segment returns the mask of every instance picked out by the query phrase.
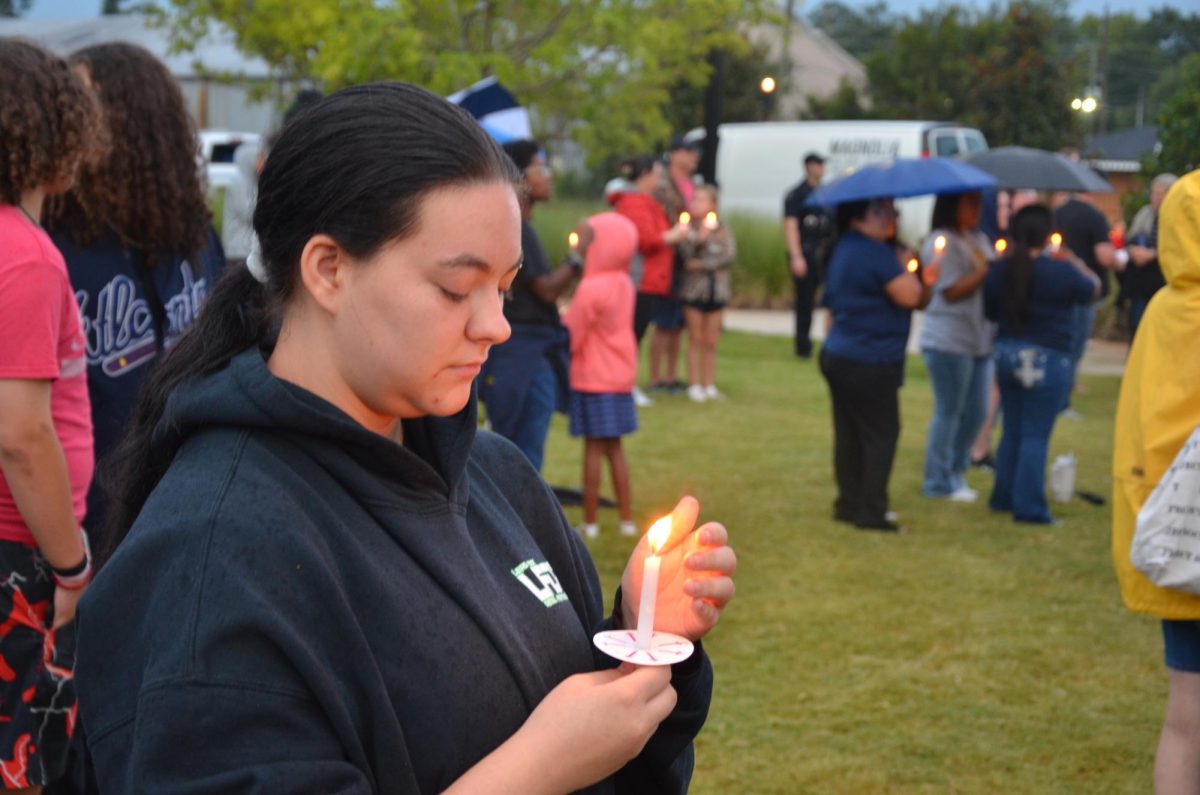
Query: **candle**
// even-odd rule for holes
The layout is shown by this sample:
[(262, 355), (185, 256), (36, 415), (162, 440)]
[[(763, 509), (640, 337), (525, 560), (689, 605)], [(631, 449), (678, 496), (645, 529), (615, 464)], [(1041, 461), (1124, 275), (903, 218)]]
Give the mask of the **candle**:
[(706, 214), (704, 222), (705, 227), (710, 230), (715, 230), (718, 226), (718, 217), (716, 211), (711, 211)]
[(576, 232), (572, 231), (568, 236), (568, 241), (570, 249), (573, 251), (578, 249), (579, 241), (579, 236)]
[(691, 216), (689, 212), (683, 211), (679, 217), (679, 223), (683, 225), (688, 225), (691, 221)]
[(1063, 239), (1062, 234), (1055, 232), (1050, 235), (1050, 243), (1049, 247), (1052, 254), (1055, 254), (1059, 252)]
[(635, 644), (636, 648), (644, 650), (650, 648), (653, 631), (661, 559), (658, 553), (669, 538), (672, 527), (672, 517), (668, 515), (657, 520), (651, 527), (647, 535), (647, 540), (651, 553), (645, 557), (644, 562)]
[(1008, 246), (1007, 241), (1002, 238), (995, 241), (995, 251), (998, 255), (1003, 254), (1006, 250)]
[(907, 263), (907, 268), (908, 272), (912, 273), (916, 273), (919, 268), (919, 261), (914, 257), (909, 259)]
[(934, 257), (933, 261), (935, 264), (939, 262), (943, 254), (947, 244), (947, 238), (943, 235), (939, 235), (934, 242)]

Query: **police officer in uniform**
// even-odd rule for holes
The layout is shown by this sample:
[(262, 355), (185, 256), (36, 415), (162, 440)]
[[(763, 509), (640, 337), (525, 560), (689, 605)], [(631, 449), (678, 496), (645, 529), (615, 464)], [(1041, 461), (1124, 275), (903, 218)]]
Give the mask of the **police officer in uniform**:
[(821, 184), (824, 173), (824, 158), (813, 151), (804, 157), (805, 179), (786, 195), (784, 203), (784, 232), (789, 266), (793, 276), (795, 309), (795, 353), (799, 358), (811, 358), (812, 344), (809, 334), (812, 318), (815, 295), (823, 277), (825, 262), (834, 233), (834, 221), (827, 207), (803, 206), (810, 194)]

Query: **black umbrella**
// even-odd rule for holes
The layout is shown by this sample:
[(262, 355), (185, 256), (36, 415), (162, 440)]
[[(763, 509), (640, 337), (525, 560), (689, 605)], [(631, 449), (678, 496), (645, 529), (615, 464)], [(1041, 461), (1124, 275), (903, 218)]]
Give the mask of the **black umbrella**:
[(1010, 146), (989, 150), (970, 156), (967, 162), (998, 178), (998, 188), (1075, 192), (1114, 192), (1113, 186), (1085, 165), (1071, 160), (1065, 156), (1044, 150), (1015, 146)]

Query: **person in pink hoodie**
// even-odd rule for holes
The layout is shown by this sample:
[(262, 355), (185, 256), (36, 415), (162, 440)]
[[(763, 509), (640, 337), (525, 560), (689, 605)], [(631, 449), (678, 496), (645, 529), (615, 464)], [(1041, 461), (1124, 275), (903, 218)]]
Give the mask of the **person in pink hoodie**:
[(637, 374), (637, 345), (633, 328), (635, 289), (628, 271), (638, 243), (638, 230), (631, 220), (615, 212), (604, 212), (588, 219), (579, 225), (580, 249), (585, 258), (582, 278), (563, 320), (570, 334), (571, 362), (569, 376), (571, 391), (569, 407), (570, 433), (585, 438), (583, 469), (583, 536), (591, 538), (598, 536), (597, 512), (602, 462), (607, 459), (617, 499), (621, 534), (634, 537), (638, 532), (632, 520), (630, 478), (620, 438), (637, 430), (636, 411), (632, 394)]

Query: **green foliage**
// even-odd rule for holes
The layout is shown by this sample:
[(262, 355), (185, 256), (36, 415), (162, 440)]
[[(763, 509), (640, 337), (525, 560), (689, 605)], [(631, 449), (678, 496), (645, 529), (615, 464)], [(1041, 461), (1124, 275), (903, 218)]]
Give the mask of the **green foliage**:
[(812, 119), (851, 120), (873, 118), (872, 111), (866, 107), (858, 89), (849, 81), (843, 78), (835, 94), (823, 99), (812, 95), (808, 96), (805, 118)]
[[(635, 517), (643, 528), (687, 492), (701, 499), (701, 519), (725, 522), (738, 555), (737, 595), (717, 628), (704, 642), (715, 669), (714, 702), (697, 746), (693, 795), (864, 795), (1025, 795), (1148, 792), (1166, 692), (1157, 622), (1123, 610), (1110, 566), (1110, 509), (1076, 502), (1055, 508), (1063, 527), (1020, 526), (986, 508), (991, 476), (973, 470), (967, 477), (983, 496), (975, 506), (928, 500), (919, 496), (925, 435), (932, 408), (931, 388), (918, 356), (911, 359), (900, 401), (903, 427), (889, 493), (910, 533), (899, 538), (856, 532), (829, 519), (834, 495), (829, 397), (815, 362), (796, 362), (789, 339), (727, 333), (721, 339), (716, 381), (729, 400), (695, 405), (683, 397), (663, 397), (639, 414), (639, 431), (622, 441), (631, 469)], [(1083, 376), (1086, 391), (1073, 399), (1084, 420), (1057, 422), (1050, 454), (1076, 453), (1079, 488), (1106, 495), (1110, 492), (1112, 421), (1119, 379)], [(550, 484), (578, 485), (583, 447), (558, 416), (552, 424), (544, 472)], [(633, 544), (617, 535), (613, 512), (601, 511), (601, 537), (589, 543), (607, 593), (612, 595)]]
[(166, 0), (164, 16), (180, 49), (194, 48), (212, 20), (226, 24), (243, 52), (263, 58), (286, 81), (317, 84), (328, 91), (374, 79), (403, 79), (444, 95), (494, 74), (534, 111), (538, 136), (571, 134), (596, 161), (610, 154), (644, 150), (667, 137), (671, 129), (664, 111), (671, 101), (671, 88), (683, 82), (701, 86), (709, 76), (705, 56), (712, 47), (738, 46), (737, 26), (759, 18), (767, 0), (487, 0), (461, 4), (432, 0), (340, 0)]
[(889, 12), (887, 3), (881, 0), (867, 4), (859, 11), (837, 0), (828, 0), (816, 7), (809, 17), (810, 23), (833, 39), (850, 54), (861, 60), (872, 54), (889, 46), (901, 18)]
[(1163, 109), (1158, 118), (1160, 150), (1154, 160), (1150, 173), (1170, 172), (1181, 175), (1200, 166), (1200, 52), (1183, 59), (1177, 66), (1179, 89), (1165, 101)]
[[(778, 74), (778, 65), (770, 60), (766, 45), (755, 46), (746, 39), (739, 37), (734, 45), (725, 49), (726, 58), (722, 100), (722, 122), (737, 122), (758, 121), (763, 118), (766, 105), (758, 86), (764, 75)], [(685, 131), (702, 125), (704, 121), (705, 99), (708, 71), (705, 82), (696, 83), (692, 74), (671, 88), (671, 101), (665, 110), (667, 120), (672, 131)]]

